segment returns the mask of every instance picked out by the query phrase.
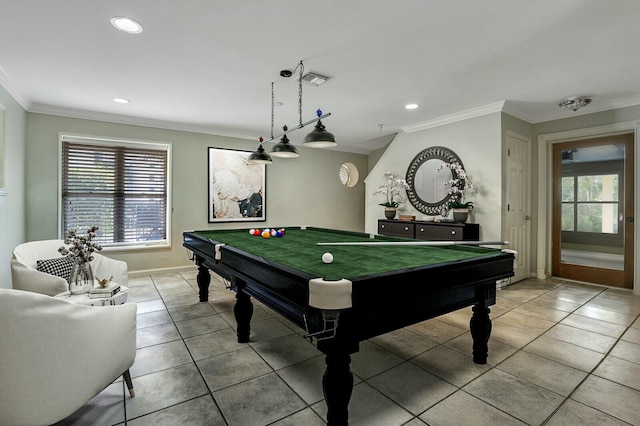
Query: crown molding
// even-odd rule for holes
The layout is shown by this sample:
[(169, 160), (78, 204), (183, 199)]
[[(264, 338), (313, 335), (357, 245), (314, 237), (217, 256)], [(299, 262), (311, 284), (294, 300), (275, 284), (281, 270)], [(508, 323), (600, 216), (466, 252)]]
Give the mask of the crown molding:
[(10, 77), (2, 67), (0, 67), (0, 84), (9, 94), (24, 110), (28, 111), (29, 102), (19, 94), (18, 90), (14, 87)]
[(522, 111), (515, 106), (513, 102), (505, 101), (504, 109), (501, 111), (509, 115), (524, 121), (528, 123), (534, 123), (536, 118), (532, 115)]
[(580, 115), (584, 115), (640, 105), (640, 96), (634, 96), (615, 99), (607, 101), (590, 104), (588, 108), (580, 109), (568, 116), (566, 110), (559, 109), (556, 112), (542, 116), (536, 116), (526, 113), (514, 106), (515, 105), (507, 100), (443, 116), (422, 122), (402, 127), (401, 130), (407, 133), (410, 133), (453, 123), (497, 112), (503, 112), (527, 122), (533, 124), (562, 119), (566, 119)]
[(454, 123), (472, 118), (478, 117), (497, 112), (502, 112), (506, 101), (500, 101), (495, 103), (494, 103), (443, 116), (433, 119), (402, 127), (401, 130), (407, 133), (411, 133), (432, 128)]
[(588, 106), (577, 110), (569, 115), (566, 110), (560, 109), (554, 113), (534, 118), (530, 123), (535, 124), (544, 122), (570, 118), (577, 116), (590, 114), (617, 109), (640, 105), (640, 96), (632, 96), (630, 97), (619, 98), (601, 102), (599, 102), (597, 98)]
[[(138, 117), (98, 112), (85, 110), (66, 108), (42, 104), (34, 104), (29, 112), (51, 115), (69, 118), (84, 119), (119, 124), (158, 128), (168, 130), (180, 131), (197, 133), (257, 141), (260, 135), (254, 134), (244, 131), (220, 127), (208, 126), (202, 126), (157, 120)], [(328, 150), (367, 155), (370, 153), (371, 149), (359, 147), (348, 146), (343, 146), (339, 145), (328, 149)]]
[(29, 112), (72, 118), (92, 120), (112, 123), (156, 128), (179, 131), (199, 133), (228, 137), (253, 140), (257, 140), (260, 135), (252, 134), (246, 131), (220, 127), (185, 124), (160, 120), (150, 119), (139, 117), (68, 108), (54, 106), (41, 104), (33, 104)]

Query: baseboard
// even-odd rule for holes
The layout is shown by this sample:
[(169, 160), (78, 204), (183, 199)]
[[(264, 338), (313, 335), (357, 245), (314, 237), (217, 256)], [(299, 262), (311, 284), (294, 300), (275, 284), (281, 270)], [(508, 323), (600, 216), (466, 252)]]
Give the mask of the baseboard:
[(499, 290), (500, 290), (512, 284), (512, 282), (511, 278), (507, 278), (505, 279), (504, 279), (496, 281), (496, 289)]

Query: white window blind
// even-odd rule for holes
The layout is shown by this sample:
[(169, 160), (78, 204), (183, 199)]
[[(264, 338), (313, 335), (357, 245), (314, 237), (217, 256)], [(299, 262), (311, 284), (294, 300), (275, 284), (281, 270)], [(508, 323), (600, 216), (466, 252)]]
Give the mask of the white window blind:
[(104, 246), (117, 245), (131, 245), (153, 242), (166, 242), (168, 230), (167, 220), (168, 194), (167, 172), (168, 168), (168, 150), (147, 149), (130, 144), (104, 145), (100, 143), (78, 142), (62, 139), (62, 229), (65, 234), (68, 229), (76, 228), (80, 232), (84, 232), (94, 225), (98, 226), (97, 241)]

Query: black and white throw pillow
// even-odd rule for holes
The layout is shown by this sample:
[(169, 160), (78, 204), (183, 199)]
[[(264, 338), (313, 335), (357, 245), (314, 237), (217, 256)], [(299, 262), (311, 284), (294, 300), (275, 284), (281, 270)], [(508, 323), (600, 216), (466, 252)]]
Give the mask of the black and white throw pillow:
[(37, 260), (36, 270), (53, 275), (61, 277), (68, 281), (70, 278), (73, 262), (72, 256), (66, 256), (58, 258), (41, 260)]

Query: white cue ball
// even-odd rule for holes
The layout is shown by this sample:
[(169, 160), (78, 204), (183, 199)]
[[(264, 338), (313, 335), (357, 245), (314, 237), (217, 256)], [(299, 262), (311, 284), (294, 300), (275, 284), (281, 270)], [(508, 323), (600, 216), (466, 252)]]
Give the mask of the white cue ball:
[(334, 262), (333, 261), (333, 256), (331, 253), (327, 252), (322, 255), (322, 259), (323, 263), (327, 263), (326, 264)]

